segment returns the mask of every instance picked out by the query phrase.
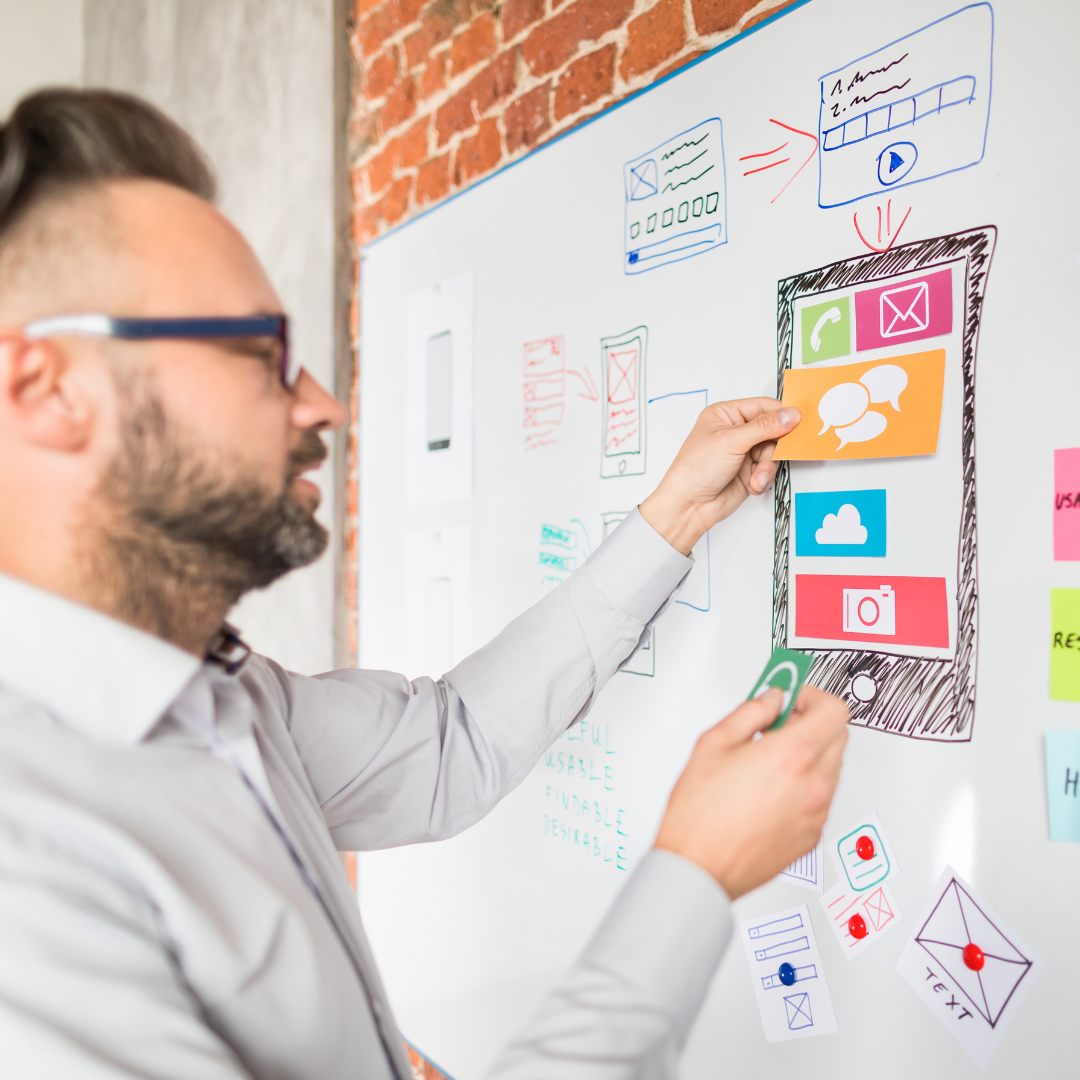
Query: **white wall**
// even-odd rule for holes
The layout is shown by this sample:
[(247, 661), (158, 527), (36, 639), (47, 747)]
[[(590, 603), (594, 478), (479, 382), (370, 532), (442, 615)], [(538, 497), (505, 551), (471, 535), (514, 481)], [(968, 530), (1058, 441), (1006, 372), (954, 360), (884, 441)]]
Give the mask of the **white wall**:
[[(304, 365), (329, 389), (335, 386), (335, 319), (342, 305), (335, 305), (335, 24), (332, 0), (85, 0), (85, 84), (120, 89), (146, 96), (184, 126), (206, 149), (219, 175), (221, 208), (243, 231), (262, 260), (294, 321), (296, 347)], [(335, 553), (331, 550), (320, 562), (244, 599), (231, 616), (251, 645), (294, 670), (312, 674), (335, 666)], [(333, 468), (329, 462), (319, 474), (324, 496), (321, 519), (330, 527), (335, 521)]]
[(83, 0), (0, 0), (0, 116), (6, 116), (17, 100), (27, 92), (45, 85), (81, 83), (83, 68)]

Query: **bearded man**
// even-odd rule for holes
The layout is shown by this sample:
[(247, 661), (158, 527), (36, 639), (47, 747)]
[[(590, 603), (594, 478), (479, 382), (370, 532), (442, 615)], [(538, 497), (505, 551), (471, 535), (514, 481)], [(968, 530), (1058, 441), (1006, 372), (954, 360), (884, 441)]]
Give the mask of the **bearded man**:
[[(524, 777), (545, 748), (586, 713), (605, 683), (643, 642), (692, 565), (689, 552), (702, 533), (772, 482), (772, 444), (800, 418), (767, 398), (707, 408), (660, 486), (574, 575), (477, 653), (437, 680), (350, 669), (304, 678), (250, 652), (223, 618), (241, 595), (321, 556), (328, 536), (315, 519), (319, 490), (303, 476), (327, 456), (321, 436), (343, 426), (347, 412), (296, 363), (280, 302), (248, 244), (213, 207), (213, 177), (196, 145), (165, 116), (134, 98), (101, 92), (43, 91), (19, 103), (0, 136), (0, 1074), (12, 1077), (409, 1079), (410, 1068), (336, 852), (443, 839), (475, 823)], [(495, 1066), (497, 1077), (668, 1077), (732, 932), (730, 903), (815, 845), (839, 776), (847, 710), (836, 698), (808, 689), (787, 727), (755, 739), (780, 713), (779, 690), (744, 705), (703, 736), (673, 793), (656, 840), (577, 964)]]

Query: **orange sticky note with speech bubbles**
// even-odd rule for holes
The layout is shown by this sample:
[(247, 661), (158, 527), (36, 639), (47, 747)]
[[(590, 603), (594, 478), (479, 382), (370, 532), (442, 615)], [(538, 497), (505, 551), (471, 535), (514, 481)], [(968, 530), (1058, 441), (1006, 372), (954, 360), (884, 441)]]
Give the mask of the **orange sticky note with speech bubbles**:
[(934, 454), (937, 450), (944, 385), (945, 350), (939, 350), (833, 367), (792, 368), (785, 372), (782, 400), (785, 406), (797, 406), (803, 417), (796, 429), (777, 441), (775, 460), (837, 460), (892, 457)]

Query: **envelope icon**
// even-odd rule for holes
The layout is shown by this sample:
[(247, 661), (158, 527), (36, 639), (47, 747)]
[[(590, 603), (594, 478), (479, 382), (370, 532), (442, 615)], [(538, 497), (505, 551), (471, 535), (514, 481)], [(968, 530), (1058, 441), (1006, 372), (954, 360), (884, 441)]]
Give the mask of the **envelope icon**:
[[(1032, 966), (1032, 962), (1015, 947), (1005, 934), (982, 910), (962, 884), (952, 877), (940, 898), (915, 939), (944, 970), (976, 1010), (993, 1028), (1019, 985)], [(984, 964), (981, 970), (973, 970), (964, 962), (963, 951), (971, 943), (982, 949)]]
[(637, 394), (637, 369), (638, 349), (624, 351), (613, 351), (609, 353), (608, 402), (612, 404), (620, 404), (635, 401)]
[(885, 338), (894, 338), (926, 330), (930, 321), (929, 289), (926, 280), (920, 280), (907, 285), (884, 291), (880, 294), (880, 337)]
[(655, 160), (648, 159), (630, 167), (629, 200), (635, 201), (647, 198), (657, 193), (657, 166)]

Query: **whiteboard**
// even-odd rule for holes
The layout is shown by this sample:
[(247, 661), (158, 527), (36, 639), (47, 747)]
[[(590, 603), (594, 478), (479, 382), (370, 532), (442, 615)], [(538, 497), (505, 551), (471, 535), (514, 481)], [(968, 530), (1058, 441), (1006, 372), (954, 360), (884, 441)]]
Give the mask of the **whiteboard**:
[[(775, 640), (815, 652), (815, 680), (847, 695), (856, 721), (825, 839), (875, 813), (902, 872), (887, 882), (902, 917), (892, 932), (849, 963), (807, 878), (833, 889), (840, 872), (822, 851), (735, 905), (737, 922), (807, 905), (836, 1017), (837, 1034), (767, 1044), (747, 960), (736, 934), (684, 1053), (683, 1076), (981, 1076), (983, 1072), (895, 968), (946, 865), (952, 867), (1043, 963), (984, 1072), (992, 1077), (1075, 1075), (1080, 1039), (1075, 1022), (1080, 848), (1048, 841), (1043, 733), (1080, 726), (1076, 704), (1049, 700), (1050, 588), (1080, 586), (1078, 564), (1052, 560), (1053, 449), (1076, 445), (1080, 222), (1075, 196), (1080, 110), (1072, 83), (1080, 8), (1070, 3), (972, 5), (926, 1), (812, 0), (748, 34), (364, 249), (361, 276), (359, 613), (361, 665), (407, 671), (418, 650), (407, 536), (446, 529), (469, 537), (471, 645), (479, 646), (566, 576), (658, 482), (697, 412), (709, 401), (771, 393), (799, 366), (820, 370), (944, 351), (937, 453), (929, 457), (791, 463), (773, 495), (753, 501), (702, 539), (685, 590), (659, 623), (654, 643), (605, 689), (591, 713), (487, 819), (453, 841), (361, 856), (360, 906), (404, 1036), (457, 1080), (477, 1079), (582, 947), (652, 838), (669, 790), (698, 734), (747, 695)], [(472, 499), (408, 501), (409, 332), (412, 299), (466, 274), (472, 275)], [(936, 630), (894, 649), (844, 628), (799, 627), (798, 576), (876, 594), (888, 582), (942, 580)], [(800, 548), (800, 507), (843, 488), (872, 523), (875, 491), (889, 490), (886, 557), (834, 557)], [(861, 340), (860, 303), (917, 298), (922, 283), (951, 299), (950, 329), (891, 342), (882, 321)], [(912, 89), (865, 102), (854, 73), (872, 69), (877, 52), (903, 39)], [(708, 148), (686, 190), (666, 190), (660, 168), (686, 162), (695, 139)], [(937, 687), (905, 708), (900, 686)], [(870, 404), (896, 427), (892, 404)], [(897, 612), (913, 607), (895, 587)]]

